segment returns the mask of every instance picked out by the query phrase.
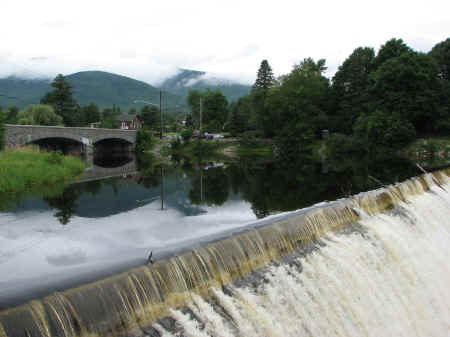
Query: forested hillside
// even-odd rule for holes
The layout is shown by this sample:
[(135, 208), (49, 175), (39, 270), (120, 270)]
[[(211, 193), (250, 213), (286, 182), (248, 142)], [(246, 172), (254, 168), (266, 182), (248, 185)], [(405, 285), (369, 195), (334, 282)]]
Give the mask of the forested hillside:
[[(159, 105), (159, 89), (144, 82), (138, 81), (128, 77), (101, 71), (85, 71), (65, 76), (66, 80), (70, 83), (73, 89), (74, 98), (81, 105), (87, 105), (91, 103), (95, 103), (101, 108), (107, 108), (114, 105), (125, 111), (133, 107), (140, 107), (144, 105), (135, 105), (132, 101), (141, 99), (154, 102)], [(53, 79), (23, 79), (15, 77), (0, 78), (0, 105), (4, 108), (11, 106), (17, 106), (20, 110), (31, 104), (35, 104), (39, 103), (42, 97), (51, 89), (50, 84)], [(169, 93), (164, 93), (164, 104), (168, 106), (185, 104), (183, 98), (177, 96)]]

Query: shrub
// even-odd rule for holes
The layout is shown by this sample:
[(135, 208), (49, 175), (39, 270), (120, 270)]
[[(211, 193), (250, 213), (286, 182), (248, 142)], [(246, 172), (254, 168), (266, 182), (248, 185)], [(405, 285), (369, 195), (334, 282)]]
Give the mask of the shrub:
[(181, 142), (180, 138), (178, 137), (175, 138), (170, 141), (170, 145), (171, 149), (175, 151), (181, 148), (182, 143)]
[(262, 131), (256, 130), (252, 131), (247, 131), (241, 134), (239, 141), (240, 145), (240, 146), (249, 147), (256, 146), (259, 144), (258, 140), (263, 137)]
[(143, 152), (151, 149), (154, 145), (152, 132), (146, 128), (142, 128), (138, 130), (138, 131), (136, 139), (136, 152)]
[(54, 151), (49, 153), (47, 158), (46, 159), (47, 162), (51, 164), (61, 164), (64, 158), (64, 156), (62, 152), (60, 151)]
[(192, 138), (193, 132), (192, 128), (188, 128), (186, 129), (181, 132), (181, 136), (186, 143)]
[(327, 155), (332, 156), (347, 154), (352, 154), (362, 152), (362, 148), (361, 143), (357, 141), (354, 137), (343, 134), (337, 133), (332, 133), (326, 142), (326, 149)]
[(200, 139), (199, 139), (194, 143), (193, 152), (195, 156), (200, 158), (205, 157), (214, 153), (217, 148), (217, 144), (218, 143), (209, 141), (207, 142)]
[(354, 128), (354, 136), (361, 141), (367, 153), (371, 153), (382, 152), (388, 150), (395, 150), (409, 143), (415, 136), (415, 129), (411, 122), (403, 118), (399, 114), (393, 113), (388, 113), (381, 110), (376, 110), (375, 112), (360, 116), (355, 123)]

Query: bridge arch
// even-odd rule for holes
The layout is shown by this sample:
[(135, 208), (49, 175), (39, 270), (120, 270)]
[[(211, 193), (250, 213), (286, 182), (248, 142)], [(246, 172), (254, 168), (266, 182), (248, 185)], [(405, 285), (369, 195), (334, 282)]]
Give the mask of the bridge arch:
[(14, 125), (6, 124), (5, 127), (6, 134), (5, 141), (7, 147), (13, 147), (20, 146), (35, 142), (43, 139), (54, 138), (69, 139), (83, 144), (84, 150), (83, 152), (91, 152), (94, 144), (107, 139), (118, 139), (129, 144), (130, 148), (135, 146), (137, 131), (133, 130), (103, 129), (90, 128), (72, 127), (50, 126), (18, 125)]

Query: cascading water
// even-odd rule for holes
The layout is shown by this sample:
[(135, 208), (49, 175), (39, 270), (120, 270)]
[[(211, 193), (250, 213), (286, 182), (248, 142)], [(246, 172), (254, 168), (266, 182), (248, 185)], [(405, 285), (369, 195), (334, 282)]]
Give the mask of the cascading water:
[(450, 331), (450, 219), (449, 170), (412, 179), (398, 185), (363, 194), (218, 241), (188, 252), (100, 281), (52, 295), (0, 313), (0, 337), (29, 336), (104, 336), (115, 335), (191, 336), (448, 336)]

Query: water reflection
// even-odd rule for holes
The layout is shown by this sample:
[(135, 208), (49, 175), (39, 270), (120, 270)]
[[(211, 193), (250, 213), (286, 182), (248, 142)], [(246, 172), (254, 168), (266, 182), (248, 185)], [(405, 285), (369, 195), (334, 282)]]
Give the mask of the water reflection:
[[(179, 161), (177, 165), (165, 167), (154, 164), (154, 158), (148, 155), (136, 157), (99, 157), (95, 162), (96, 167), (102, 168), (86, 172), (96, 179), (83, 181), (41, 198), (46, 207), (54, 211), (54, 215), (60, 224), (67, 225), (73, 216), (88, 218), (99, 218), (130, 211), (159, 200), (161, 210), (174, 209), (186, 216), (200, 215), (207, 212), (205, 207), (219, 207), (231, 200), (249, 203), (256, 218), (263, 218), (269, 215), (301, 208), (326, 200), (332, 200), (399, 181), (420, 173), (415, 165), (401, 158), (393, 157), (369, 161), (365, 160), (338, 159), (319, 162), (309, 157), (300, 158), (295, 166), (285, 166), (278, 162), (257, 162), (253, 160), (242, 160), (238, 163), (228, 163)], [(20, 212), (36, 206), (26, 203), (12, 208), (15, 212)], [(98, 179), (103, 174), (107, 179)]]

